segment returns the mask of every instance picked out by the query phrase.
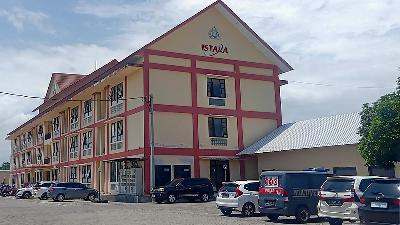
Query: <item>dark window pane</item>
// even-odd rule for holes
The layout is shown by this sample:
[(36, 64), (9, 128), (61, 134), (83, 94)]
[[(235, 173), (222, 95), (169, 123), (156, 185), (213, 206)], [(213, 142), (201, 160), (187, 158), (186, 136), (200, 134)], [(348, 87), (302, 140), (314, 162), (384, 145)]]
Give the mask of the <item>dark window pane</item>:
[(225, 79), (209, 78), (208, 77), (207, 84), (207, 93), (208, 97), (213, 97), (226, 98), (225, 83)]
[(227, 138), (228, 136), (227, 123), (227, 119), (225, 118), (214, 118), (210, 117), (208, 120), (209, 126), (209, 136), (212, 137), (220, 137)]

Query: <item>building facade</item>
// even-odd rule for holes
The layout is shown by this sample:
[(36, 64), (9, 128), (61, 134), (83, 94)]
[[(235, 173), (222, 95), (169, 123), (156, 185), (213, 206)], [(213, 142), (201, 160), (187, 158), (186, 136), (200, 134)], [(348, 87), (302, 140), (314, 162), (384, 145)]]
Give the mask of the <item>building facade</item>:
[[(8, 138), (11, 142), (11, 170), (13, 182), (19, 186), (25, 183), (45, 180), (78, 181), (109, 194), (126, 194), (149, 195), (151, 188), (151, 172), (153, 167), (155, 178), (153, 186), (162, 185), (176, 177), (209, 177), (217, 188), (224, 181), (257, 176), (258, 172), (252, 160), (246, 160), (245, 156), (238, 156), (239, 152), (281, 125), (280, 85), (279, 74), (293, 70), (290, 66), (221, 1), (217, 1), (179, 25), (119, 62), (114, 60), (88, 75), (68, 74), (53, 74), (44, 103), (37, 108), (39, 114), (10, 133)], [(154, 166), (151, 159), (151, 112), (153, 111), (154, 137)], [(152, 111), (149, 104), (150, 95), (154, 96)]]

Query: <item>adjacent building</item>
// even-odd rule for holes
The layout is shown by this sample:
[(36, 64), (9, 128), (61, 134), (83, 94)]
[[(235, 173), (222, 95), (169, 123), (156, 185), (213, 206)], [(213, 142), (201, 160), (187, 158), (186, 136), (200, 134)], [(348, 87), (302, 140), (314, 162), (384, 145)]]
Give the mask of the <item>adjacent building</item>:
[[(7, 138), (11, 141), (11, 171), (12, 181), (19, 186), (25, 183), (44, 180), (80, 182), (109, 194), (129, 194), (148, 195), (152, 186), (159, 186), (176, 177), (209, 177), (217, 187), (224, 181), (258, 177), (258, 161), (238, 153), (281, 125), (280, 81), (279, 75), (293, 69), (285, 61), (221, 1), (217, 1), (184, 22), (120, 61), (114, 60), (88, 75), (56, 73), (52, 75), (44, 103), (37, 108), (38, 114), (33, 118), (10, 133)], [(154, 166), (151, 159), (151, 115), (154, 115)], [(150, 180), (153, 167), (155, 175), (154, 185)], [(153, 107), (148, 103), (153, 95)]]

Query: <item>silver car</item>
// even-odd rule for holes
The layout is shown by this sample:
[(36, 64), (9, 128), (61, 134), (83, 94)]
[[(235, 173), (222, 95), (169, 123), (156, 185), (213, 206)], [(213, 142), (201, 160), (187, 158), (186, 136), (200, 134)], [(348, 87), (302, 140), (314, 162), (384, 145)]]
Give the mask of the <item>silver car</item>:
[(320, 199), (318, 205), (318, 216), (323, 217), (327, 217), (330, 224), (333, 225), (341, 225), (345, 221), (351, 221), (353, 222), (359, 220), (358, 209), (361, 204), (359, 199), (367, 188), (371, 183), (373, 181), (377, 179), (384, 179), (383, 177), (371, 176), (337, 176), (333, 177), (329, 177), (321, 187), (320, 195)]
[(67, 199), (82, 199), (90, 201), (94, 202), (97, 197), (98, 197), (98, 193), (95, 189), (89, 188), (83, 184), (79, 183), (71, 182), (65, 182), (63, 183), (57, 183), (51, 186), (48, 191), (48, 197), (54, 199), (52, 200), (61, 202)]
[(33, 196), (39, 198), (40, 200), (44, 200), (48, 199), (48, 191), (50, 187), (51, 186), (55, 184), (55, 182), (49, 181), (43, 181), (34, 186), (33, 191)]

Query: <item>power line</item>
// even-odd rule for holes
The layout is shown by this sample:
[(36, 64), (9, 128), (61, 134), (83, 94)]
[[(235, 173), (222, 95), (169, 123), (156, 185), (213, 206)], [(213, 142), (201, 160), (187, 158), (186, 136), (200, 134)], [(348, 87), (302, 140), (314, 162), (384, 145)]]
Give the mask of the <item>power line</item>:
[(358, 86), (342, 84), (336, 84), (320, 83), (306, 82), (302, 81), (288, 80), (289, 84), (292, 83), (300, 84), (311, 85), (317, 86), (332, 87), (342, 87), (344, 86), (353, 88), (364, 89), (390, 89), (395, 87), (391, 87), (375, 86)]

